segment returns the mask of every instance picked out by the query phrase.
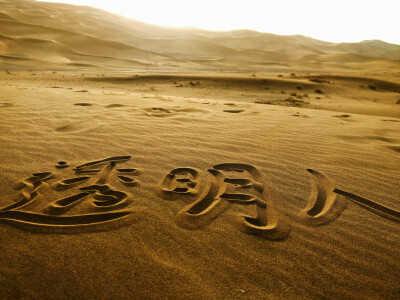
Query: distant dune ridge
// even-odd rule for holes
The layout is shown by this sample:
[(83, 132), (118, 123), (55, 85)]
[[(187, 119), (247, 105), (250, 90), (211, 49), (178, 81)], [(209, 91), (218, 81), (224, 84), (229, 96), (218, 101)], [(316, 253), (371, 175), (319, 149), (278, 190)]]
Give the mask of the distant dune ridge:
[(226, 32), (216, 32), (194, 29), (165, 28), (132, 20), (91, 7), (53, 3), (37, 2), (30, 0), (0, 0), (0, 69), (100, 69), (123, 70), (143, 70), (244, 71), (317, 70), (321, 72), (327, 69), (341, 71), (387, 69), (400, 67), (400, 46), (377, 40), (365, 41), (358, 43), (330, 43), (299, 35), (291, 36), (284, 36), (247, 30), (238, 30)]

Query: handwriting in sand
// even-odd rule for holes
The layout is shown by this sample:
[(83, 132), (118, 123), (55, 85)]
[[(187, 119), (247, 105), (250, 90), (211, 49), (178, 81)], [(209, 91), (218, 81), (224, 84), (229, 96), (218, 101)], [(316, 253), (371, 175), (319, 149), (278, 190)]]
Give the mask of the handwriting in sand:
[[(135, 168), (120, 168), (119, 166), (129, 161), (131, 156), (115, 156), (82, 164), (72, 168), (65, 162), (58, 162), (56, 166), (59, 172), (49, 172), (35, 173), (30, 177), (22, 180), (15, 187), (18, 191), (15, 202), (0, 209), (0, 221), (26, 230), (50, 233), (77, 233), (108, 230), (128, 224), (135, 216), (134, 211), (128, 208), (134, 198), (132, 194), (140, 184), (137, 178), (141, 173)], [(156, 194), (163, 199), (172, 201), (184, 199), (193, 201), (176, 213), (175, 220), (177, 225), (186, 229), (198, 229), (207, 227), (233, 205), (246, 206), (250, 215), (239, 215), (233, 223), (243, 233), (254, 235), (270, 240), (284, 240), (290, 235), (291, 225), (281, 217), (274, 207), (274, 202), (262, 172), (254, 166), (246, 164), (230, 163), (222, 163), (214, 166), (205, 172), (192, 168), (176, 168), (167, 173), (157, 187)], [(366, 199), (335, 188), (331, 180), (315, 170), (308, 170), (311, 175), (311, 194), (306, 206), (298, 215), (300, 221), (309, 226), (326, 225), (338, 218), (347, 206), (347, 198), (385, 218), (400, 222), (399, 212)], [(67, 169), (71, 174), (69, 179), (61, 179)], [(60, 192), (67, 193), (67, 197), (59, 198)]]

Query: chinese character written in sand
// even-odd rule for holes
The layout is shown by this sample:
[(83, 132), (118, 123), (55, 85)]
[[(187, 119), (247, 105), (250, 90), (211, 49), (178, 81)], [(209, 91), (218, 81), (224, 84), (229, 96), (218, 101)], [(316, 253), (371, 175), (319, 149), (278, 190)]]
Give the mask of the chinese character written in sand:
[[(83, 164), (71, 169), (66, 162), (58, 162), (56, 167), (60, 172), (46, 172), (36, 173), (18, 183), (15, 188), (19, 191), (14, 203), (0, 209), (0, 222), (10, 224), (26, 230), (61, 233), (77, 233), (111, 229), (126, 224), (139, 214), (143, 215), (141, 210), (124, 209), (133, 201), (131, 193), (123, 190), (138, 186), (139, 182), (134, 177), (140, 174), (136, 168), (119, 168), (118, 165), (129, 161), (131, 156), (116, 156)], [(248, 209), (253, 215), (239, 215), (235, 220), (236, 227), (242, 232), (271, 240), (282, 240), (288, 237), (290, 232), (290, 225), (280, 218), (274, 207), (273, 198), (260, 170), (252, 165), (233, 163), (217, 164), (205, 173), (193, 168), (177, 168), (168, 173), (159, 184), (157, 195), (166, 200), (189, 199), (193, 202), (181, 209), (175, 216), (176, 223), (182, 228), (191, 229), (203, 228), (210, 224), (234, 204)], [(336, 188), (332, 180), (317, 171), (309, 169), (311, 183), (311, 193), (306, 206), (297, 216), (307, 226), (317, 226), (329, 224), (339, 217), (347, 205), (348, 198), (362, 207), (385, 218), (399, 222), (400, 212), (375, 202)], [(72, 173), (68, 179), (58, 179), (67, 172)]]
[[(193, 229), (202, 228), (208, 225), (222, 214), (232, 205), (244, 205), (255, 208), (256, 217), (248, 216), (240, 216), (236, 222), (237, 227), (240, 231), (272, 240), (281, 240), (287, 238), (290, 232), (290, 226), (286, 223), (280, 220), (278, 215), (273, 206), (273, 202), (271, 198), (267, 187), (259, 170), (255, 166), (244, 164), (228, 163), (216, 165), (209, 170), (204, 189), (194, 202), (180, 210), (177, 214), (175, 218), (176, 223), (182, 228)], [(163, 178), (159, 186), (159, 196), (165, 199), (174, 199), (183, 195), (194, 196), (198, 193), (197, 189), (199, 176), (199, 171), (191, 168), (178, 168), (173, 170)]]
[[(113, 186), (120, 186), (135, 187), (140, 183), (132, 177), (138, 175), (138, 170), (131, 168), (117, 168), (117, 165), (130, 160), (131, 156), (116, 156), (80, 165), (72, 169), (74, 177), (56, 181), (58, 174), (50, 172), (34, 173), (32, 177), (23, 180), (15, 187), (20, 191), (16, 202), (0, 209), (0, 222), (8, 223), (29, 230), (44, 232), (55, 232), (70, 233), (105, 230), (124, 224), (129, 221), (133, 211), (121, 210), (132, 202), (132, 194), (124, 192)], [(56, 167), (63, 170), (69, 167), (66, 162), (59, 162)], [(61, 199), (57, 199), (61, 193), (70, 194)], [(58, 200), (51, 201), (54, 197)], [(88, 213), (82, 212), (86, 210)]]
[[(179, 211), (175, 217), (175, 221), (180, 227), (188, 229), (197, 229), (206, 227), (221, 215), (232, 205), (238, 205), (247, 206), (256, 212), (254, 217), (243, 215), (235, 220), (236, 227), (242, 232), (262, 237), (271, 240), (282, 240), (288, 237), (290, 230), (290, 225), (281, 219), (274, 208), (272, 197), (260, 171), (256, 167), (246, 164), (226, 163), (217, 165), (208, 170), (208, 175), (205, 180), (201, 180), (200, 171), (190, 168), (176, 168), (166, 175), (159, 185), (158, 194), (162, 199), (175, 200), (185, 197), (192, 197), (193, 202)], [(366, 209), (387, 219), (400, 223), (400, 212), (373, 201), (336, 188), (332, 180), (315, 170), (308, 169), (311, 183), (311, 193), (306, 205), (298, 214), (298, 220), (308, 226), (320, 226), (329, 224), (338, 218), (347, 207), (347, 200), (351, 200)], [(202, 192), (198, 196), (200, 181), (206, 181)]]

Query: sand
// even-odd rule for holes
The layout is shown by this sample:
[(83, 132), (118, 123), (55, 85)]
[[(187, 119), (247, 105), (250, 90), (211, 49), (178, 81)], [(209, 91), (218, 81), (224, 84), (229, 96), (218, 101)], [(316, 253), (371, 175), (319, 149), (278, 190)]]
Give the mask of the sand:
[[(365, 106), (376, 105), (382, 108), (374, 116), (371, 106), (366, 115), (356, 110), (358, 105), (336, 106), (335, 111), (299, 106), (291, 101), (268, 104), (255, 103), (253, 96), (240, 97), (240, 91), (250, 95), (260, 93), (259, 85), (264, 79), (271, 88), (262, 92), (265, 99), (273, 99), (275, 88), (291, 93), (291, 87), (300, 82), (306, 87), (314, 83), (307, 78), (277, 77), (254, 78), (247, 75), (220, 78), (218, 74), (206, 76), (147, 74), (85, 74), (65, 72), (14, 72), (10, 74), (3, 72), (0, 76), (1, 177), (0, 181), (1, 263), (0, 269), (2, 298), (163, 298), (344, 298), (395, 299), (399, 294), (399, 173), (400, 121), (396, 104), (385, 103), (384, 97), (394, 92), (363, 89), (364, 95), (377, 100), (356, 99)], [(337, 90), (347, 90), (352, 83), (358, 89), (358, 78), (333, 78)], [(337, 91), (325, 83), (316, 83), (327, 87), (322, 97), (348, 103), (336, 95)], [(393, 76), (390, 87), (398, 83)], [(222, 84), (234, 87), (228, 91)], [(344, 197), (339, 191), (351, 193)]]
[(0, 1), (0, 299), (290, 299), (398, 299), (400, 295), (400, 226), (400, 99), (399, 46), (376, 41), (353, 44), (333, 44), (299, 36), (283, 37), (244, 30), (224, 33), (162, 28), (129, 20), (91, 8), (29, 1)]

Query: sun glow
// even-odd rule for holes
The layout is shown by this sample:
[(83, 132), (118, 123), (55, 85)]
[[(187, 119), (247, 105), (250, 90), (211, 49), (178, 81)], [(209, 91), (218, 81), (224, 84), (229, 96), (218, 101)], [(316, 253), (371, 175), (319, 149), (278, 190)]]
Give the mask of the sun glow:
[(364, 40), (378, 39), (392, 43), (400, 44), (400, 26), (398, 26), (398, 13), (400, 9), (400, 0), (383, 0), (379, 1), (361, 0), (342, 0), (332, 1), (310, 0), (282, 0), (278, 1), (262, 0), (248, 0), (244, 1), (226, 0), (204, 0), (200, 1), (178, 0), (158, 0), (135, 1), (111, 0), (50, 0), (46, 2), (58, 2), (92, 6), (125, 16), (137, 20), (158, 25), (174, 27), (194, 27), (211, 30), (253, 29), (259, 31), (285, 35), (300, 34), (327, 41), (336, 42), (358, 42)]

